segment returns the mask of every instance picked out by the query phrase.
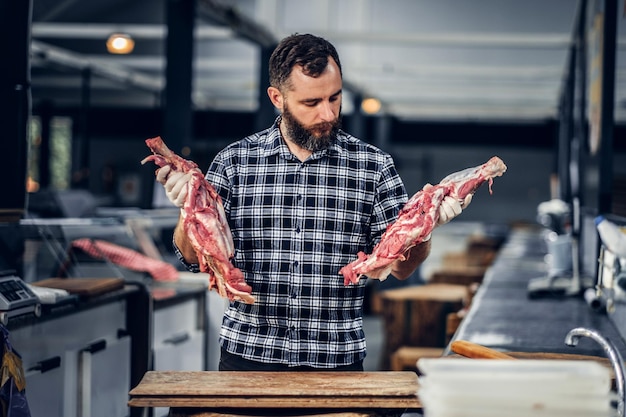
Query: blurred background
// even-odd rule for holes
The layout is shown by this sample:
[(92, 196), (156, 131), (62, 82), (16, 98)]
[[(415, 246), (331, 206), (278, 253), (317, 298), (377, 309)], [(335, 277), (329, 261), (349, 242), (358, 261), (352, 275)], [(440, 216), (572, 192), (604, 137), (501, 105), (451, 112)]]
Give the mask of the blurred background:
[[(598, 40), (601, 33), (604, 2), (563, 0), (484, 0), (469, 2), (454, 0), (429, 1), (395, 0), (384, 2), (361, 0), (322, 1), (278, 0), (180, 0), (172, 1), (124, 0), (35, 0), (32, 4), (30, 59), (32, 110), (29, 135), (28, 182), (30, 191), (83, 190), (94, 197), (96, 205), (151, 208), (160, 201), (153, 191), (153, 167), (138, 164), (148, 152), (143, 139), (159, 135), (177, 152), (206, 168), (215, 152), (226, 144), (269, 125), (276, 115), (266, 96), (268, 56), (279, 38), (297, 32), (311, 32), (333, 41), (340, 53), (345, 77), (344, 130), (392, 153), (410, 194), (454, 171), (479, 164), (498, 154), (510, 168), (494, 186), (494, 196), (477, 198), (464, 218), (500, 222), (535, 219), (537, 203), (568, 193), (571, 151), (580, 154), (581, 180), (589, 188), (591, 205), (596, 207), (599, 155), (591, 151), (589, 124), (568, 107), (568, 97), (582, 104), (585, 118), (601, 79), (601, 68), (591, 64), (601, 58)], [(616, 47), (612, 103), (614, 120), (611, 148), (615, 178), (619, 181), (624, 174), (624, 125), (626, 118), (626, 88), (623, 3), (618, 1), (615, 34)], [(107, 50), (108, 39), (114, 34), (127, 36), (134, 47), (125, 53)], [(582, 134), (575, 150), (560, 138), (575, 129)], [(575, 72), (584, 71), (586, 78), (570, 89)], [(579, 39), (580, 19), (588, 34)]]
[[(460, 336), (494, 347), (534, 351), (562, 349), (561, 326), (614, 321), (599, 328), (622, 342), (626, 331), (626, 302), (611, 304), (610, 318), (592, 316), (580, 296), (543, 304), (545, 312), (528, 301), (526, 280), (541, 278), (536, 290), (554, 296), (551, 273), (558, 259), (577, 272), (560, 281), (558, 291), (596, 288), (600, 246), (593, 218), (602, 213), (626, 227), (626, 7), (623, 0), (27, 0), (0, 0), (0, 125), (4, 175), (0, 206), (0, 280), (29, 288), (75, 285), (69, 293), (31, 295), (20, 305), (7, 301), (0, 290), (0, 315), (23, 359), (33, 416), (85, 416), (144, 415), (140, 408), (128, 409), (128, 393), (148, 370), (216, 370), (219, 357), (218, 335), (226, 300), (207, 288), (207, 276), (186, 273), (172, 251), (171, 238), (179, 213), (162, 195), (162, 187), (154, 182), (154, 164), (139, 164), (150, 152), (144, 140), (160, 135), (172, 150), (206, 170), (215, 154), (226, 145), (269, 126), (277, 115), (267, 96), (269, 55), (282, 36), (308, 32), (327, 38), (337, 47), (343, 68), (343, 129), (391, 154), (410, 195), (449, 174), (499, 156), (509, 169), (493, 183), (493, 195), (483, 186), (463, 215), (433, 233), (433, 253), (408, 281), (368, 281), (364, 320), (368, 346), (365, 370), (415, 369), (416, 357), (410, 350), (405, 364), (393, 362), (403, 347), (432, 348), (438, 357), (459, 328), (484, 276), (501, 280), (491, 303), (478, 311)], [(146, 263), (175, 265), (179, 274), (175, 281), (77, 250), (73, 245), (79, 238), (114, 243)], [(436, 327), (417, 330), (410, 316), (384, 314), (436, 283), (454, 283), (456, 292), (437, 309), (424, 308)], [(604, 287), (612, 293), (626, 294), (626, 277), (622, 276)], [(562, 258), (555, 257), (548, 236), (560, 236)], [(482, 311), (489, 315), (482, 323), (474, 318)], [(149, 414), (167, 415), (166, 407)], [(506, 338), (520, 343), (501, 346)]]

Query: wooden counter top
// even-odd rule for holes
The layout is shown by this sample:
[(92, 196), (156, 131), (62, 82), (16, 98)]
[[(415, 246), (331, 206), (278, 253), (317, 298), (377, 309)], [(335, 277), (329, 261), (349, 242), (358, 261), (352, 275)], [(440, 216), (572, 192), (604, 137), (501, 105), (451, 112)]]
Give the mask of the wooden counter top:
[(135, 388), (130, 391), (129, 405), (133, 407), (244, 408), (304, 408), (327, 409), (413, 409), (422, 408), (417, 396), (418, 382), (415, 372), (394, 371), (376, 372), (246, 372), (202, 371), (149, 371)]

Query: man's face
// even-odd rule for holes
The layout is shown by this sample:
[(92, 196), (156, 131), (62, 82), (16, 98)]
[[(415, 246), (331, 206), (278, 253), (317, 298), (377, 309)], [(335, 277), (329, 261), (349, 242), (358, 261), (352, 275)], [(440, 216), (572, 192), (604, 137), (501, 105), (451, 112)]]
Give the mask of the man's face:
[(294, 68), (290, 77), (291, 84), (289, 89), (282, 97), (282, 116), (287, 138), (302, 148), (312, 152), (327, 148), (332, 142), (341, 126), (341, 113), (342, 81), (340, 71), (334, 60), (330, 59), (329, 64), (323, 73), (315, 78), (305, 75), (299, 67)]
[(321, 122), (308, 127), (303, 125), (290, 110), (286, 102), (283, 108), (282, 118), (286, 129), (286, 133), (290, 140), (300, 147), (313, 152), (328, 148), (333, 141), (341, 126), (341, 111), (333, 121), (325, 122)]

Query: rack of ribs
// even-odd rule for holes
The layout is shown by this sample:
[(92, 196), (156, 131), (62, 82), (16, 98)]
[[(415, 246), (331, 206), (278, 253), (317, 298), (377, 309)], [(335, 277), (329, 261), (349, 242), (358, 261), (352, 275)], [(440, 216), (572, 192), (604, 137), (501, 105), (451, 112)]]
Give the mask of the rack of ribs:
[(439, 208), (445, 196), (451, 196), (462, 202), (468, 194), (474, 194), (481, 185), (488, 181), (490, 195), (492, 191), (493, 178), (503, 175), (507, 168), (503, 161), (495, 155), (484, 164), (452, 173), (441, 180), (439, 184), (432, 186), (426, 186), (411, 197), (399, 213), (396, 221), (389, 225), (370, 255), (359, 252), (356, 260), (343, 267), (339, 272), (344, 278), (344, 284), (357, 283), (363, 275), (374, 279), (385, 280), (391, 272), (393, 262), (398, 259), (402, 260), (406, 259), (404, 255), (408, 249), (424, 241), (430, 234), (436, 226), (439, 218)]
[(231, 261), (234, 255), (234, 245), (230, 228), (227, 222), (221, 198), (214, 188), (205, 178), (195, 162), (184, 159), (169, 149), (159, 136), (145, 141), (153, 154), (143, 159), (142, 164), (152, 161), (160, 167), (170, 165), (173, 170), (191, 174), (188, 192), (181, 211), (183, 228), (195, 251), (199, 262), (200, 271), (208, 273), (209, 277), (208, 289), (215, 290), (223, 297), (252, 304), (255, 300), (251, 293), (252, 289), (245, 281), (242, 271), (235, 267)]

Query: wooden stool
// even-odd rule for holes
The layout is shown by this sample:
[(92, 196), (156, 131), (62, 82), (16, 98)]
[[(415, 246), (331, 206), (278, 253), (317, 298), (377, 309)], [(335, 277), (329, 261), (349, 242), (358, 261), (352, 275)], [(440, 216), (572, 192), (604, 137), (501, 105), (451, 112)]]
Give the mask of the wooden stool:
[(441, 266), (433, 272), (428, 282), (433, 283), (448, 283), (464, 285), (468, 285), (476, 283), (482, 283), (486, 271), (488, 267), (483, 258), (479, 256), (474, 256), (465, 250), (464, 252), (450, 252), (443, 255)]
[(464, 306), (464, 302), (468, 297), (468, 287), (464, 285), (438, 283), (405, 287), (381, 292), (382, 312), (384, 327), (384, 334), (383, 351), (381, 357), (381, 370), (389, 369), (391, 355), (402, 346), (423, 347), (435, 347), (444, 348), (446, 341), (446, 318), (449, 313), (458, 311)]
[(492, 249), (480, 247), (469, 247), (467, 250), (468, 265), (484, 266), (488, 266), (492, 264), (497, 254), (497, 251)]
[(396, 371), (401, 371), (408, 370), (417, 371), (416, 363), (421, 358), (434, 358), (441, 357), (444, 351), (444, 348), (422, 347), (416, 347), (402, 346), (391, 355), (391, 370)]
[(461, 323), (467, 312), (465, 308), (456, 312), (449, 313), (446, 318), (446, 345), (449, 344)]
[(461, 252), (450, 252), (443, 254), (441, 263), (443, 268), (453, 266), (459, 267), (463, 266), (476, 267), (486, 267), (491, 265), (495, 257), (495, 251), (486, 251), (482, 249), (468, 249)]
[(486, 267), (478, 266), (447, 266), (433, 272), (428, 282), (431, 283), (445, 283), (463, 285), (480, 284), (483, 280), (486, 271)]
[(468, 238), (467, 246), (469, 250), (478, 249), (482, 249), (492, 251), (498, 251), (502, 244), (502, 239), (486, 236), (477, 235), (473, 235)]

